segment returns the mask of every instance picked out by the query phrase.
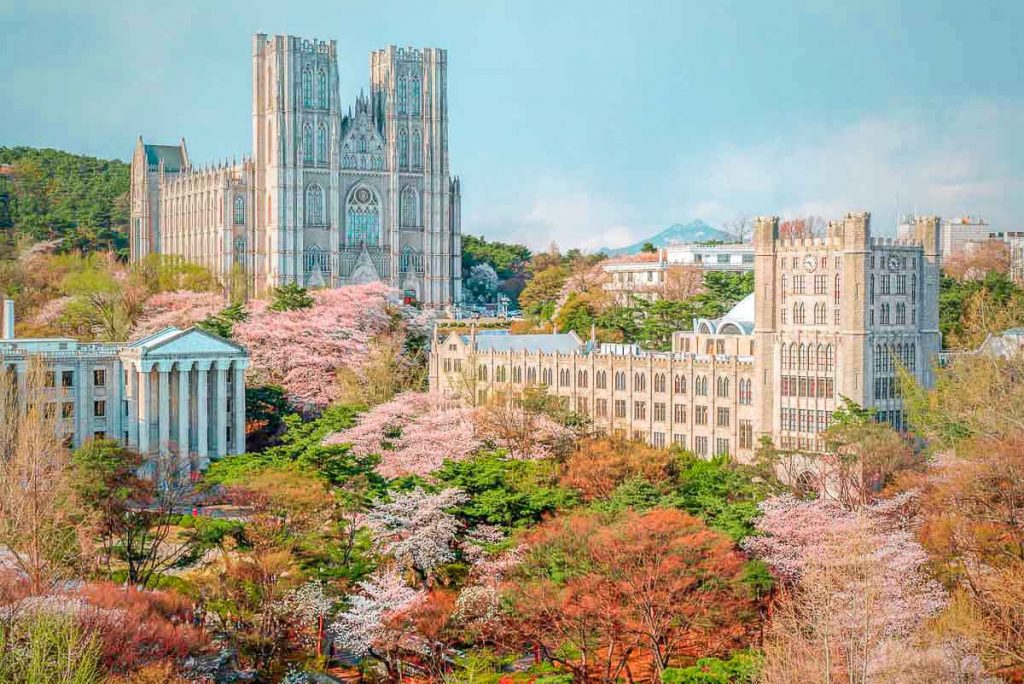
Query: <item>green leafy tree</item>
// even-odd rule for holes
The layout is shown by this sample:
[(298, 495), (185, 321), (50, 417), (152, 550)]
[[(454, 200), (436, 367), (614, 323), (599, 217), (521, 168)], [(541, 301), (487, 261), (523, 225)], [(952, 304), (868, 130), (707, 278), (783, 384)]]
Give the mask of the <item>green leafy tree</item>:
[(641, 253), (655, 253), (658, 251), (656, 246), (651, 242), (645, 242), (642, 246), (640, 250)]
[(249, 316), (242, 303), (237, 302), (229, 305), (215, 315), (208, 316), (196, 324), (197, 327), (205, 331), (227, 339), (231, 337), (234, 323), (245, 321)]
[(293, 311), (311, 308), (316, 302), (306, 289), (294, 283), (288, 283), (274, 288), (272, 292), (273, 300), (269, 308), (276, 311)]
[(57, 240), (62, 251), (112, 251), (127, 259), (129, 210), (127, 199), (130, 181), (128, 164), (117, 160), (105, 160), (53, 150), (24, 147), (0, 147), (0, 163), (14, 166), (14, 177), (6, 191), (7, 199), (4, 203), (8, 222), (12, 224), (14, 233), (36, 240)]

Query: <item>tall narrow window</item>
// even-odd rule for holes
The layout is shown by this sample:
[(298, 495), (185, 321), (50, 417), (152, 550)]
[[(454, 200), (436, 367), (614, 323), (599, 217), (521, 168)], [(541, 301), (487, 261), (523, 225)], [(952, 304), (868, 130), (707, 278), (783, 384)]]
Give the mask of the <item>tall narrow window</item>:
[(313, 163), (313, 137), (312, 128), (307, 122), (303, 128), (302, 140), (303, 160), (306, 163)]
[(321, 68), (318, 73), (318, 82), (317, 84), (319, 107), (325, 109), (329, 107), (329, 96), (327, 84), (327, 74), (325, 69)]
[(324, 208), (323, 205), (323, 193), (321, 187), (315, 183), (307, 187), (305, 198), (305, 207), (306, 225), (315, 226), (323, 225)]
[(318, 128), (317, 139), (317, 158), (320, 163), (327, 163), (327, 158), (328, 145), (327, 140), (327, 129), (325, 124), (321, 123)]
[(411, 80), (411, 113), (418, 116), (421, 112), (421, 107), (422, 93), (421, 84), (419, 76), (414, 75)]
[(398, 109), (398, 113), (402, 114), (406, 113), (408, 96), (407, 89), (407, 82), (405, 77), (401, 76), (398, 80), (397, 91)]
[(379, 202), (374, 192), (365, 186), (359, 186), (352, 191), (349, 197), (346, 208), (346, 242), (349, 246), (363, 244), (376, 245), (379, 241)]
[(245, 225), (245, 199), (241, 196), (236, 196), (234, 200), (234, 223), (237, 225)]
[(411, 152), (412, 160), (412, 167), (418, 169), (422, 167), (422, 141), (420, 132), (418, 130), (414, 130), (412, 136), (412, 148)]
[(301, 81), (303, 106), (308, 107), (313, 107), (313, 92), (312, 75), (310, 69), (305, 69), (302, 73)]
[(414, 227), (419, 225), (419, 217), (418, 196), (416, 190), (411, 187), (406, 187), (403, 191), (401, 199), (401, 222), (403, 226), (409, 226)]
[(398, 139), (398, 146), (399, 166), (402, 170), (408, 168), (409, 162), (409, 148), (407, 131), (404, 128), (399, 130)]
[(234, 241), (233, 263), (245, 269), (247, 261), (246, 256), (247, 242), (245, 236), (237, 236)]

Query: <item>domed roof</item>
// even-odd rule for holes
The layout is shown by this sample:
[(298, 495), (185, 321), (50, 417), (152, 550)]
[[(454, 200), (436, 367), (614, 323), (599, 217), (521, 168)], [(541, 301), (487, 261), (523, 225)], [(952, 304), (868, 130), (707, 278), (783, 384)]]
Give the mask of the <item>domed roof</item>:
[(721, 320), (723, 322), (730, 321), (740, 323), (749, 323), (753, 324), (755, 319), (755, 295), (751, 293), (735, 305)]

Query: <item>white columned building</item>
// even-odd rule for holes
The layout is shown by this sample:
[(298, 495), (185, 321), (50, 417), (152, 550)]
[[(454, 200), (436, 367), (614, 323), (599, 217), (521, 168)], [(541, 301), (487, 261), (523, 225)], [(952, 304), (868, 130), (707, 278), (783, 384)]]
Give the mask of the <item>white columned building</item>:
[(197, 472), (207, 468), (211, 459), (245, 452), (245, 370), (250, 362), (245, 349), (227, 340), (193, 327), (187, 330), (169, 328), (129, 344), (89, 344), (66, 338), (17, 338), (14, 334), (13, 304), (9, 302), (0, 341), (0, 369), (15, 373), (23, 391), (28, 364), (36, 358), (44, 364), (47, 375), (44, 393), (55, 414), (61, 417), (58, 427), (73, 449), (92, 439), (112, 438), (147, 456), (173, 460), (179, 472)]
[[(131, 417), (138, 426), (138, 450), (143, 453), (177, 458), (181, 468), (197, 471), (207, 468), (210, 460), (245, 452), (245, 419), (244, 372), (249, 362), (246, 351), (234, 343), (196, 328), (183, 331), (176, 328), (170, 328), (122, 347), (119, 356), (136, 377), (125, 384), (138, 388), (137, 401), (125, 403), (127, 412), (136, 406), (137, 414)], [(129, 431), (121, 437), (129, 444), (132, 436)]]

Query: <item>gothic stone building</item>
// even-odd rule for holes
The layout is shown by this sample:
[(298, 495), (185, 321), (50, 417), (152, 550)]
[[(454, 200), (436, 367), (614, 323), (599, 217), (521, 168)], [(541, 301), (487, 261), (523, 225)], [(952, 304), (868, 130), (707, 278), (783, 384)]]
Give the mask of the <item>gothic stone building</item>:
[(208, 267), (226, 282), (242, 277), (250, 292), (260, 294), (274, 286), (290, 283), (311, 287), (331, 287), (382, 280), (429, 306), (441, 307), (461, 299), (460, 182), (448, 172), (447, 51), (389, 47), (370, 54), (370, 93), (344, 112), (340, 100), (336, 42), (257, 34), (253, 40), (253, 151), (240, 162), (193, 167), (185, 144), (152, 146), (139, 138), (131, 163), (131, 258), (136, 261), (151, 253), (175, 254)]
[(600, 431), (661, 446), (676, 444), (702, 455), (726, 453), (749, 460), (760, 437), (767, 436), (782, 449), (823, 450), (821, 434), (844, 397), (877, 410), (879, 418), (901, 429), (905, 423), (896, 383), (898, 367), (905, 367), (926, 387), (933, 382), (931, 365), (940, 350), (938, 322), (938, 218), (919, 218), (911, 240), (872, 239), (868, 214), (861, 212), (829, 225), (825, 238), (781, 240), (777, 218), (758, 218), (755, 229), (755, 291), (719, 320), (695, 320), (691, 331), (674, 333), (671, 352), (650, 352), (636, 347), (583, 342), (573, 333), (554, 335), (452, 335), (434, 341), (430, 361), (430, 388), (456, 400), (480, 403), (500, 393), (513, 395), (529, 385), (544, 388), (574, 409), (590, 416)]

